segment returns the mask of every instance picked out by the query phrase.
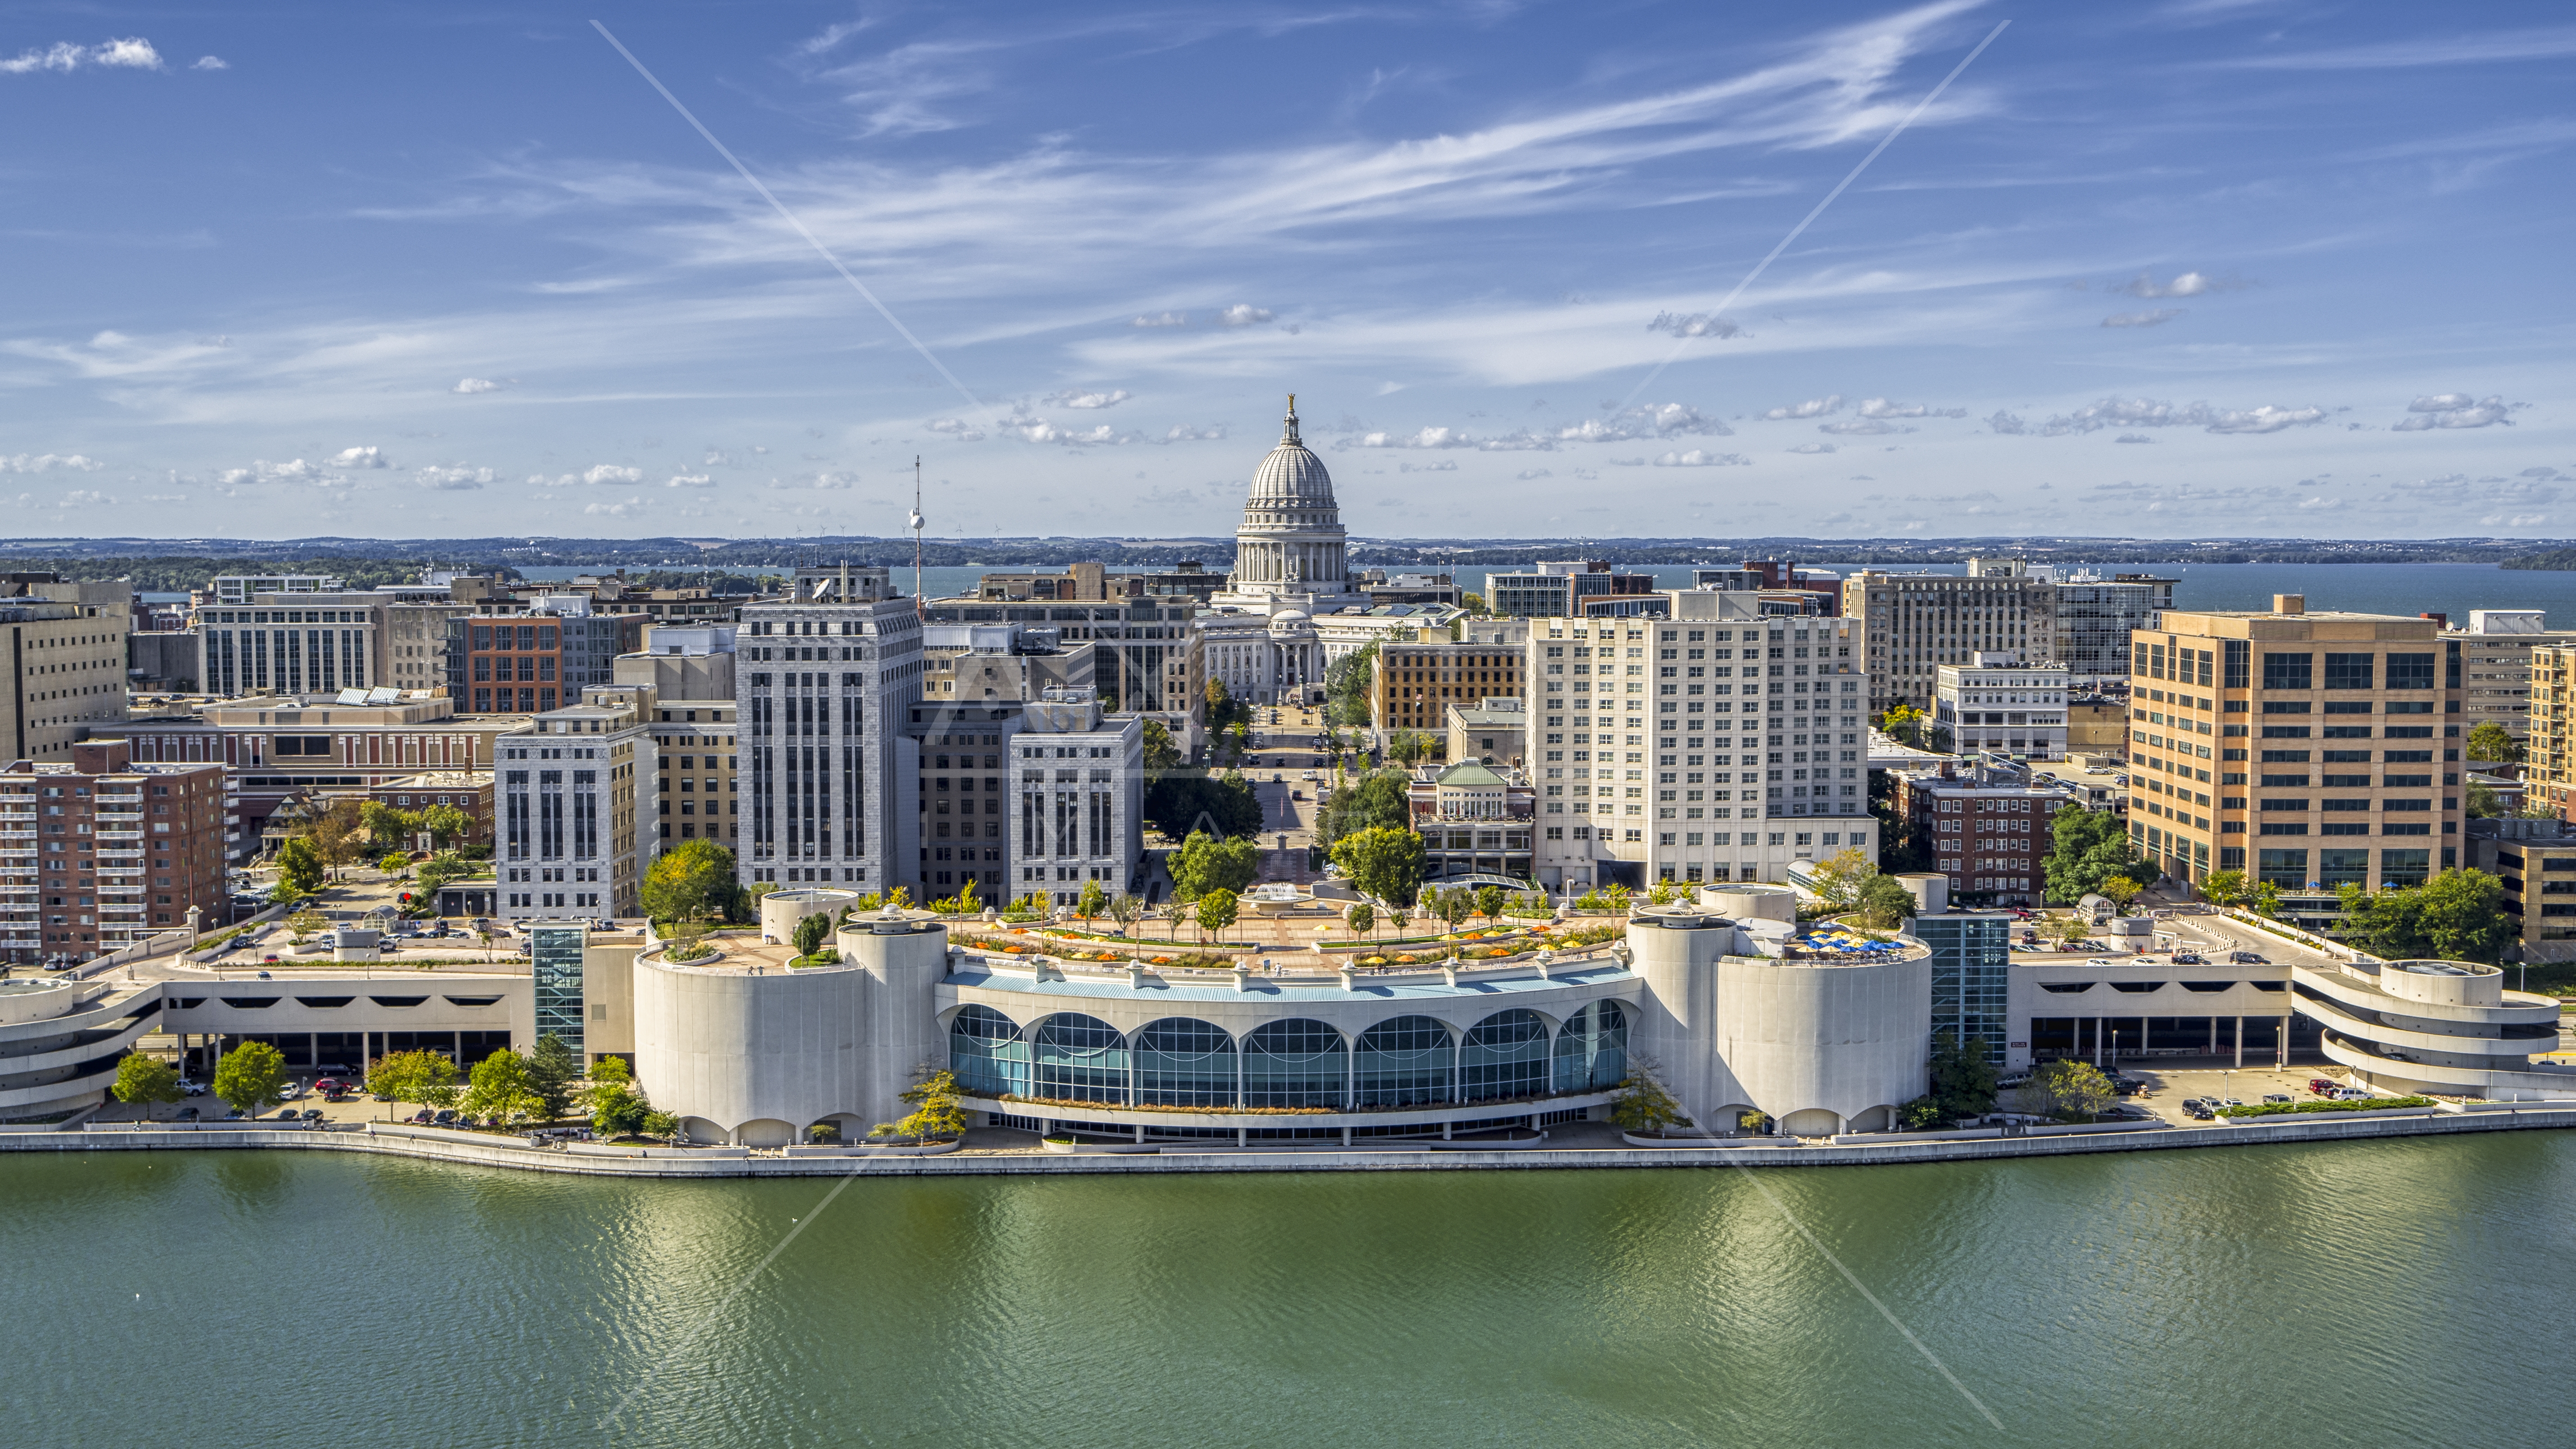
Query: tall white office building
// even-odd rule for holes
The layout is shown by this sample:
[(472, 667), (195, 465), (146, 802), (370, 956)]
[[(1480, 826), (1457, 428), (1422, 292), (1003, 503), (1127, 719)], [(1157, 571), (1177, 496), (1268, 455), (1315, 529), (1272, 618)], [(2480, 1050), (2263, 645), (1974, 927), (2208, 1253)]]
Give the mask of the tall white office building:
[(895, 594), (886, 568), (801, 568), (788, 600), (747, 605), (741, 610), (736, 646), (736, 723), (744, 817), (735, 839), (738, 875), (744, 883), (842, 883), (873, 886), (911, 881), (917, 872), (904, 852), (914, 848), (918, 746), (903, 735), (910, 707), (920, 699), (924, 668), (921, 625), (914, 601)]

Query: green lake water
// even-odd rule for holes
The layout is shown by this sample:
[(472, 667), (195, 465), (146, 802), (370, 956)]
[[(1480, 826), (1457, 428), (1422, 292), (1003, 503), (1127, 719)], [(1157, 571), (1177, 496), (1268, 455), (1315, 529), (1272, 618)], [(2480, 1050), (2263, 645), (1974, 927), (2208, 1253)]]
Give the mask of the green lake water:
[[(0, 1158), (0, 1314), (9, 1342), (0, 1444), (152, 1446), (819, 1445), (1278, 1446), (1623, 1445), (2564, 1445), (2575, 1443), (2576, 1135), (2534, 1132), (2315, 1147), (2224, 1149), (1897, 1168), (1531, 1171), (905, 1180), (813, 1181), (676, 1183), (542, 1176), (316, 1154), (107, 1152)], [(1789, 1220), (1794, 1217), (2001, 1421), (2000, 1433)]]

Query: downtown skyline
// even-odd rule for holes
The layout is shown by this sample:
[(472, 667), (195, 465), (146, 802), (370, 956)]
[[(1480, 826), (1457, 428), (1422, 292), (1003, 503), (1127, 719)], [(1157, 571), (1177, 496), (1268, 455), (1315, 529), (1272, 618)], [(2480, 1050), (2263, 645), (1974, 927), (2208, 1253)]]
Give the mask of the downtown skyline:
[[(2050, 529), (2149, 536), (2548, 537), (2576, 532), (2576, 462), (2548, 184), (2576, 131), (2548, 102), (2576, 55), (2576, 30), (2536, 7), (2494, 7), (2437, 33), (2411, 12), (2246, 3), (2055, 15), (1943, 3), (1713, 19), (1695, 7), (1441, 7), (1327, 16), (1251, 7), (1054, 12), (644, 7), (604, 17), (621, 41), (937, 359), (917, 353), (588, 25), (475, 12), (286, 10), (214, 22), (121, 8), (0, 12), (0, 105), (16, 121), (14, 305), (0, 324), (0, 506), (19, 535), (897, 534), (921, 455), (932, 534), (1224, 534), (1291, 390), (1358, 535), (1947, 537)], [(1985, 39), (1993, 42), (1734, 301), (1728, 294)]]

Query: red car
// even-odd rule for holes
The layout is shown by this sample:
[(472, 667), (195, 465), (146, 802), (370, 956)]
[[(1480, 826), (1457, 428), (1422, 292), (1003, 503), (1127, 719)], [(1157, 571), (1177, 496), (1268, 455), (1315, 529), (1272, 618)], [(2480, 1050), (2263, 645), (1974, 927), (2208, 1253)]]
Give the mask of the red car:
[(2313, 1093), (2324, 1095), (2340, 1090), (2340, 1084), (2323, 1078), (2311, 1078), (2307, 1085), (2309, 1090)]
[(325, 1094), (343, 1092), (348, 1089), (348, 1084), (335, 1077), (323, 1077), (313, 1082), (313, 1089), (316, 1093)]

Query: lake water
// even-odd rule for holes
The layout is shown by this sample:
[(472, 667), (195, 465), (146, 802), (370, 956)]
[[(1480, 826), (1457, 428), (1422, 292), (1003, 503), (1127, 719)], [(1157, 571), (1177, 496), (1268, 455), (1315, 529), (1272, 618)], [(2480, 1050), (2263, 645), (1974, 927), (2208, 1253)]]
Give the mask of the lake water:
[[(11, 1331), (5, 1440), (13, 1445), (497, 1445), (1345, 1446), (1995, 1445), (2565, 1445), (2576, 1398), (2563, 1352), (2576, 1284), (2576, 1136), (2529, 1132), (2329, 1146), (2217, 1149), (1942, 1166), (901, 1180), (668, 1183), (541, 1176), (287, 1152), (101, 1153), (0, 1159), (0, 1306)], [(1825, 1247), (2001, 1421), (2000, 1434), (1822, 1255)]]

